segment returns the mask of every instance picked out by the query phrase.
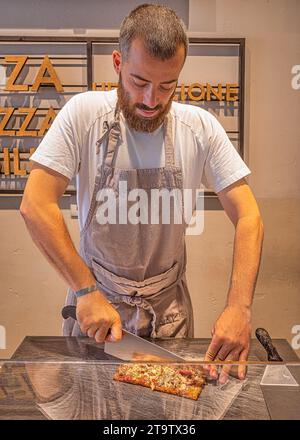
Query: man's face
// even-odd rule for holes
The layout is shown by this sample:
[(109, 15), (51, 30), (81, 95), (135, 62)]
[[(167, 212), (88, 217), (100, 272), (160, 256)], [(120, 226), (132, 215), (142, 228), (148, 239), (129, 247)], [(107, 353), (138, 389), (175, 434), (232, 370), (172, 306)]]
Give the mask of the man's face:
[(119, 73), (118, 96), (119, 104), (128, 125), (137, 131), (152, 132), (158, 128), (162, 123), (171, 106), (179, 75), (184, 63), (184, 46), (179, 46), (175, 55), (170, 59), (163, 61), (148, 54), (141, 39), (136, 39), (132, 42), (127, 61), (122, 62), (121, 55), (117, 50), (113, 52), (114, 67), (118, 75)]

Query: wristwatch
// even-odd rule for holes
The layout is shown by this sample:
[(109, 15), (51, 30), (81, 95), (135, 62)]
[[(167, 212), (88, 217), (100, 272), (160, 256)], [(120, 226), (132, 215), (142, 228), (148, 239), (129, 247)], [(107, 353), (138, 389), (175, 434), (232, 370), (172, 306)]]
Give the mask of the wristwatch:
[(78, 298), (85, 295), (95, 291), (98, 290), (97, 285), (95, 284), (88, 287), (78, 290), (74, 292), (76, 297)]

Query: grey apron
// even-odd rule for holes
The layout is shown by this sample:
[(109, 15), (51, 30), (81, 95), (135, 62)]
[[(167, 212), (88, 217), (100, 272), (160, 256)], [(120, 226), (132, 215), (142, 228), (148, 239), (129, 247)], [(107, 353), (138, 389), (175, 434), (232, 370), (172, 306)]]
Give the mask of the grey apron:
[[(107, 299), (121, 316), (123, 328), (140, 336), (156, 338), (165, 337), (193, 337), (194, 329), (192, 307), (185, 276), (186, 263), (185, 232), (186, 225), (183, 220), (179, 223), (174, 221), (174, 203), (170, 205), (170, 224), (165, 224), (160, 210), (158, 224), (139, 222), (135, 224), (122, 222), (99, 224), (97, 217), (97, 211), (100, 205), (99, 196), (102, 190), (110, 188), (115, 193), (117, 212), (120, 203), (119, 192), (119, 182), (126, 182), (128, 191), (142, 189), (148, 194), (148, 213), (151, 213), (151, 190), (156, 189), (180, 190), (183, 196), (182, 169), (175, 165), (172, 132), (172, 117), (170, 112), (164, 122), (165, 167), (150, 169), (121, 169), (114, 166), (121, 134), (120, 123), (120, 114), (117, 106), (114, 120), (111, 124), (105, 123), (107, 130), (98, 141), (97, 153), (99, 154), (99, 147), (104, 148), (103, 161), (98, 163), (94, 189), (88, 214), (80, 236), (80, 254), (95, 276), (99, 290), (104, 293)], [(78, 323), (69, 317), (63, 324), (63, 335), (68, 336), (82, 336)], [(74, 292), (69, 288), (66, 304), (77, 304)], [(129, 210), (133, 203), (127, 202)], [(183, 217), (183, 197), (181, 208)]]

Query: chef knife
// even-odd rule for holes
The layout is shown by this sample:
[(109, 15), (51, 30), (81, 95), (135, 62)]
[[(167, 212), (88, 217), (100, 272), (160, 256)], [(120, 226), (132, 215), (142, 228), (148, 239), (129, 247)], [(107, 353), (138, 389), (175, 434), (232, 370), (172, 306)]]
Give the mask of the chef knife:
[[(184, 358), (171, 352), (166, 349), (155, 344), (124, 329), (123, 330), (123, 336), (121, 341), (115, 342), (105, 342), (104, 347), (104, 351), (108, 354), (125, 361), (167, 362), (187, 362)], [(76, 313), (76, 306), (69, 305), (62, 308), (62, 315), (65, 320), (70, 317), (77, 320)]]

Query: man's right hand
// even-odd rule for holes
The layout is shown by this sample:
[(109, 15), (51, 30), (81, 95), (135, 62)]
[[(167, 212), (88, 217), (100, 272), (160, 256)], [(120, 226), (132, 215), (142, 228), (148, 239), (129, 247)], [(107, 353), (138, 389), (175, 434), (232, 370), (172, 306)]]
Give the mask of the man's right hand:
[(98, 290), (80, 297), (77, 300), (77, 320), (81, 330), (85, 334), (87, 334), (90, 338), (94, 338), (97, 342), (101, 343), (105, 341), (110, 342), (122, 340), (122, 324), (120, 316), (116, 310)]

